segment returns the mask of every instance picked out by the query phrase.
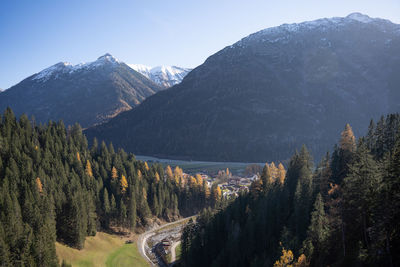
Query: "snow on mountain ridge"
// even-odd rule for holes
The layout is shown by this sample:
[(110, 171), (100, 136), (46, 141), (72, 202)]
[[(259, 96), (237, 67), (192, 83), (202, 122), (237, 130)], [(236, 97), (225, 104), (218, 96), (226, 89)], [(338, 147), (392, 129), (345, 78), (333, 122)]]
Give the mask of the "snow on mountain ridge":
[(128, 64), (128, 66), (160, 85), (165, 87), (169, 87), (174, 85), (180, 83), (187, 73), (192, 70), (188, 68), (183, 68), (175, 66), (163, 66), (165, 65), (160, 66), (152, 67), (140, 64)]
[(356, 13), (352, 13), (345, 17), (340, 17), (324, 18), (318, 19), (311, 21), (307, 21), (299, 23), (283, 24), (279, 26), (272, 27), (266, 28), (250, 35), (242, 39), (229, 47), (240, 47), (245, 46), (247, 41), (256, 40), (266, 41), (271, 42), (275, 42), (284, 40), (289, 38), (290, 34), (299, 32), (304, 31), (308, 31), (320, 28), (322, 32), (330, 28), (335, 28), (346, 25), (350, 23), (369, 24), (373, 24), (381, 28), (385, 28), (388, 23), (393, 25), (397, 28), (397, 32), (400, 33), (400, 24), (395, 24), (388, 20), (379, 18), (372, 18), (364, 14), (359, 13), (355, 12)]
[(35, 80), (47, 81), (54, 73), (57, 79), (59, 73), (72, 73), (79, 70), (85, 69), (89, 69), (98, 67), (103, 66), (106, 64), (110, 64), (114, 65), (120, 63), (120, 61), (111, 55), (107, 53), (100, 57), (95, 61), (86, 63), (81, 63), (74, 65), (68, 62), (60, 62), (45, 69), (36, 74), (32, 79)]
[(150, 72), (152, 68), (153, 67), (145, 66), (147, 65), (137, 64), (126, 64), (130, 67), (136, 71), (146, 76), (147, 78), (147, 75), (145, 74), (150, 73)]
[(356, 20), (363, 23), (368, 23), (373, 21), (373, 19), (366, 15), (356, 12), (354, 13), (349, 14), (346, 18), (347, 18), (351, 19)]
[(286, 24), (286, 23), (276, 27), (267, 28), (259, 32), (265, 33), (278, 32), (284, 30), (291, 32), (297, 31), (302, 28), (313, 29), (319, 27), (323, 27), (343, 24), (350, 21), (357, 21), (363, 23), (369, 23), (379, 19), (373, 19), (366, 15), (359, 13), (352, 13), (346, 17), (341, 17), (323, 18), (311, 21), (307, 21), (299, 23)]
[[(107, 53), (105, 55), (101, 56), (95, 61), (73, 65), (67, 62), (60, 62), (45, 69), (33, 75), (31, 79), (44, 82), (52, 78), (57, 78), (63, 74), (71, 74), (77, 71), (84, 70), (88, 70), (104, 66), (116, 66), (123, 63), (111, 55)], [(126, 64), (132, 69), (140, 73), (154, 82), (164, 87), (168, 87), (180, 83), (182, 80), (191, 69), (172, 66), (161, 66), (151, 67), (139, 64)]]

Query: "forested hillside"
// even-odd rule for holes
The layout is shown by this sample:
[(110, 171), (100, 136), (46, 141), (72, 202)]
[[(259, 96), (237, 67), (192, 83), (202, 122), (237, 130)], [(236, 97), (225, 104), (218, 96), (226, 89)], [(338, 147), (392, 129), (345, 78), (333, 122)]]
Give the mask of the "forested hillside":
[(10, 108), (0, 118), (0, 266), (57, 266), (58, 262), (55, 251), (55, 240), (79, 249), (84, 247), (86, 236), (95, 235), (98, 230), (112, 230), (116, 227), (132, 230), (139, 226), (145, 226), (151, 218), (155, 216), (167, 220), (173, 220), (181, 214), (193, 214), (209, 204), (215, 205), (220, 197), (217, 193), (211, 194), (201, 177), (184, 177), (181, 169), (176, 167), (174, 171), (167, 167), (166, 174), (160, 165), (149, 166), (144, 162), (137, 161), (134, 156), (121, 150), (115, 151), (112, 145), (94, 143), (90, 150), (79, 125), (66, 129), (62, 122), (43, 125), (32, 124), (24, 114), (18, 121)]
[(242, 195), (224, 210), (214, 213), (209, 210), (203, 211), (196, 223), (191, 223), (186, 227), (182, 236), (182, 265), (187, 266), (353, 266), (400, 266), (400, 233), (398, 228), (400, 213), (400, 115), (390, 115), (385, 118), (382, 117), (376, 125), (371, 121), (367, 135), (356, 140), (349, 124), (342, 133), (339, 145), (335, 147), (332, 155), (327, 154), (318, 165), (314, 168), (312, 157), (305, 146), (291, 158), (284, 182), (272, 179), (268, 166), (264, 167), (261, 179), (253, 183), (249, 194)]

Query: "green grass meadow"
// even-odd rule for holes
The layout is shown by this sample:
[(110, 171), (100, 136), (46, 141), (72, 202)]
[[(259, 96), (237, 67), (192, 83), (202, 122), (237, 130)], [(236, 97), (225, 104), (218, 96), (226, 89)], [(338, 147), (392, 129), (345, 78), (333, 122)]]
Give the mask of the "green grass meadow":
[(58, 258), (60, 262), (63, 260), (75, 267), (101, 267), (105, 266), (110, 267), (134, 266), (136, 267), (149, 266), (145, 259), (140, 256), (136, 243), (126, 245), (124, 240), (117, 236), (99, 232), (95, 237), (87, 237), (86, 240), (84, 249), (80, 250), (75, 249), (56, 242), (56, 249)]

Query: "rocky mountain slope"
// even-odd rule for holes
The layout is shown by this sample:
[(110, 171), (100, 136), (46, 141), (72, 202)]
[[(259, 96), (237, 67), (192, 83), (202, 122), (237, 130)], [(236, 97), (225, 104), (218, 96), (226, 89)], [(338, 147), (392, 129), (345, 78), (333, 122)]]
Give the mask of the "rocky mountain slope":
[(87, 136), (111, 141), (116, 145), (138, 154), (191, 159), (235, 161), (253, 161), (262, 162), (287, 159), (297, 149), (305, 143), (317, 158), (332, 148), (345, 124), (350, 122), (356, 134), (364, 133), (370, 119), (386, 113), (400, 111), (400, 26), (383, 19), (374, 19), (356, 12), (347, 17), (324, 19), (296, 24), (286, 24), (257, 32), (222, 50), (211, 56), (201, 65), (189, 73), (182, 82), (145, 100), (139, 107), (118, 116), (107, 123), (86, 131)]
[(85, 128), (108, 120), (123, 111), (129, 110), (136, 106), (149, 96), (163, 89), (162, 87), (132, 69), (127, 65), (106, 53), (93, 62), (75, 65), (61, 62), (27, 78), (16, 85), (0, 93), (0, 110), (4, 110), (9, 105), (18, 116), (25, 112), (29, 117), (33, 115), (38, 122), (46, 122), (50, 120), (63, 120), (65, 124), (79, 123)]

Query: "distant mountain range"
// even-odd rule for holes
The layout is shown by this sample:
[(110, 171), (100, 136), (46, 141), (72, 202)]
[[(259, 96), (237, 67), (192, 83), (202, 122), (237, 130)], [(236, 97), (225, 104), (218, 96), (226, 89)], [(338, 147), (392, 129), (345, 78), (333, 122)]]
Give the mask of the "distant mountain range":
[(139, 64), (128, 64), (128, 66), (160, 85), (166, 88), (170, 87), (177, 84), (181, 82), (186, 75), (192, 70), (188, 68), (184, 68), (173, 66), (163, 66), (151, 67)]
[(359, 13), (355, 13), (346, 17), (323, 19), (296, 24), (287, 24), (259, 31), (216, 53), (188, 74), (181, 83), (148, 98), (139, 106), (115, 117), (107, 123), (89, 129), (85, 132), (90, 139), (95, 137), (109, 141), (137, 154), (175, 158), (224, 161), (268, 162), (274, 160), (285, 160), (305, 143), (317, 158), (332, 148), (345, 124), (350, 122), (356, 134), (365, 133), (369, 120), (386, 113), (400, 111), (400, 26), (383, 19), (375, 19)]
[(18, 116), (25, 112), (29, 117), (33, 115), (38, 122), (46, 122), (50, 120), (62, 120), (68, 125), (77, 122), (86, 127), (102, 123), (122, 112), (136, 106), (149, 96), (166, 88), (166, 83), (179, 82), (179, 77), (183, 77), (183, 72), (173, 77), (168, 76), (164, 82), (161, 77), (155, 82), (131, 68), (126, 64), (118, 60), (109, 54), (105, 54), (93, 62), (75, 65), (63, 62), (54, 65), (25, 79), (16, 85), (0, 93), (0, 110), (4, 110), (9, 105)]

